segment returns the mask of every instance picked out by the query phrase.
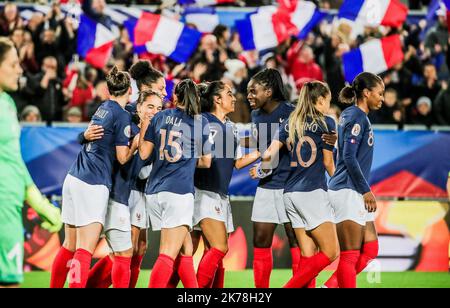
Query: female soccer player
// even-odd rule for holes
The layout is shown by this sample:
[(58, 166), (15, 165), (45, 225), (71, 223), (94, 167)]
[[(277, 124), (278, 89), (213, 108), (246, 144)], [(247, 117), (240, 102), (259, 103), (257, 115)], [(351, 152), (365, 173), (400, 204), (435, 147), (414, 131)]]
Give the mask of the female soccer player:
[(157, 114), (151, 121), (144, 121), (141, 131), (139, 150), (141, 158), (145, 160), (149, 158), (153, 150), (157, 151), (156, 157), (146, 190), (147, 208), (153, 231), (161, 230), (161, 239), (160, 254), (153, 268), (150, 280), (149, 287), (154, 288), (166, 288), (173, 273), (175, 260), (181, 252), (183, 257), (180, 261), (179, 270), (180, 277), (185, 287), (190, 288), (198, 287), (192, 256), (192, 241), (189, 233), (192, 228), (194, 209), (194, 175), (196, 167), (207, 168), (211, 167), (213, 141), (211, 136), (207, 119), (201, 116), (201, 111), (197, 87), (192, 80), (184, 80), (175, 87), (175, 100), (177, 108), (163, 111)]
[(234, 124), (228, 120), (226, 116), (235, 110), (236, 99), (233, 94), (231, 88), (220, 81), (215, 81), (203, 87), (201, 91), (202, 112), (209, 122), (215, 145), (211, 169), (197, 169), (195, 176), (195, 200), (194, 225), (199, 225), (209, 249), (204, 255), (199, 265), (197, 276), (199, 287), (203, 288), (210, 287), (216, 274), (220, 277), (220, 284), (223, 288), (224, 270), (222, 261), (228, 250), (228, 234), (234, 231), (231, 208), (229, 201), (229, 186), (234, 168), (241, 169), (256, 161), (259, 157), (259, 151), (243, 156), (240, 146), (240, 140)]
[[(145, 186), (148, 176), (142, 179), (139, 179), (132, 189), (129, 202), (131, 214), (131, 226), (133, 249), (133, 257), (131, 263), (131, 269), (130, 288), (134, 288), (137, 283), (143, 258), (147, 250), (147, 237), (148, 221), (145, 206)], [(162, 73), (154, 69), (148, 61), (142, 60), (134, 64), (130, 69), (130, 75), (135, 80), (137, 88), (140, 92), (145, 91), (152, 91), (158, 93), (162, 98), (167, 96), (165, 79)], [(108, 255), (97, 262), (90, 272), (87, 288), (108, 288), (112, 283), (111, 275), (113, 263)], [(88, 141), (93, 141), (102, 138), (102, 127), (90, 125), (84, 134), (84, 138)], [(126, 110), (130, 112), (135, 119), (139, 118), (141, 124), (143, 120), (143, 113), (137, 109), (138, 102), (134, 102), (126, 106)], [(149, 106), (154, 112), (162, 110), (158, 104)], [(149, 170), (150, 166), (145, 166), (142, 174), (149, 174)]]
[(51, 232), (58, 232), (62, 226), (60, 210), (55, 207), (45, 198), (41, 194), (34, 184), (21, 156), (20, 143), (20, 126), (17, 120), (17, 112), (15, 103), (6, 91), (13, 92), (18, 89), (18, 81), (23, 71), (21, 67), (18, 55), (13, 43), (5, 38), (0, 38), (0, 171), (0, 288), (7, 287), (15, 287), (23, 282), (23, 270), (24, 242), (22, 216), (22, 209), (24, 201), (37, 212), (43, 221), (42, 227)]
[[(331, 177), (335, 170), (333, 155), (334, 146), (328, 144), (322, 140), (322, 135), (334, 131), (335, 123), (333, 119), (325, 116), (330, 106), (331, 92), (326, 84), (317, 81), (305, 83), (300, 93), (299, 100), (295, 109), (287, 121), (280, 126), (279, 140), (274, 140), (269, 148), (263, 155), (262, 162), (271, 162), (267, 167), (271, 167), (281, 149), (285, 146), (291, 151), (291, 171), (284, 190), (284, 199), (289, 217), (301, 247), (302, 255), (299, 269), (292, 279), (286, 284), (287, 288), (299, 288), (307, 286), (314, 287), (314, 279), (323, 269), (337, 258), (339, 253), (339, 246), (333, 217), (332, 208), (328, 198), (325, 169)], [(316, 254), (316, 243), (320, 252)]]
[(70, 259), (66, 251), (75, 252), (70, 267), (71, 272), (69, 287), (74, 288), (84, 288), (87, 281), (93, 253), (97, 245), (105, 221), (110, 191), (112, 187), (112, 174), (113, 164), (116, 159), (122, 165), (128, 162), (132, 157), (137, 148), (138, 143), (136, 138), (130, 149), (129, 145), (131, 133), (129, 113), (124, 109), (131, 93), (130, 80), (128, 73), (119, 71), (115, 66), (106, 78), (111, 99), (103, 103), (92, 118), (92, 123), (104, 127), (105, 133), (102, 139), (85, 145), (79, 155), (66, 178), (63, 188), (63, 221), (66, 226), (65, 239), (61, 253), (57, 256), (52, 271), (52, 275), (60, 277), (62, 281), (67, 275), (67, 265)]
[(374, 144), (374, 136), (370, 121), (367, 116), (370, 111), (379, 110), (383, 105), (385, 87), (381, 78), (371, 73), (362, 73), (356, 77), (352, 84), (341, 91), (340, 98), (342, 102), (354, 105), (346, 109), (342, 114), (338, 129), (339, 140), (338, 145), (338, 152), (337, 169), (329, 184), (329, 197), (335, 211), (335, 219), (341, 250), (339, 266), (336, 272), (326, 286), (345, 288), (356, 288), (356, 275), (362, 271), (378, 254), (378, 239), (374, 221), (374, 213), (377, 208), (376, 200), (368, 183), (372, 163)]
[[(283, 200), (283, 192), (289, 172), (289, 152), (284, 148), (280, 151), (278, 168), (273, 169), (272, 174), (260, 180), (255, 197), (253, 205), (252, 219), (254, 228), (254, 257), (253, 266), (255, 286), (259, 288), (268, 288), (273, 265), (272, 246), (273, 238), (277, 225), (284, 224), (291, 249), (293, 270), (296, 271), (300, 258), (300, 250), (291, 224), (287, 216)], [(276, 69), (265, 69), (254, 76), (249, 82), (247, 98), (252, 109), (253, 137), (257, 138), (257, 147), (260, 153), (264, 153), (270, 145), (281, 123), (289, 117), (294, 108), (287, 100), (281, 76)], [(251, 174), (256, 175), (256, 168), (252, 168)]]
[[(132, 224), (141, 227), (145, 231), (148, 227), (148, 220), (145, 209), (130, 209), (139, 205), (139, 199), (130, 198), (132, 188), (134, 188), (135, 194), (145, 190), (146, 179), (143, 181), (138, 179), (145, 162), (136, 154), (131, 161), (122, 166), (116, 162), (113, 169), (113, 185), (110, 196), (110, 200), (106, 218), (105, 229), (106, 238), (113, 255), (112, 259), (113, 263), (111, 277), (114, 288), (129, 288), (130, 284), (132, 259), (134, 251), (132, 241)], [(151, 119), (162, 109), (163, 99), (158, 93), (150, 91), (140, 92), (137, 104), (137, 113), (143, 122), (146, 117)], [(132, 139), (139, 134), (140, 124), (132, 123)], [(134, 288), (138, 278), (136, 274), (133, 282)], [(132, 222), (131, 212), (135, 213), (134, 221)], [(139, 237), (134, 240), (138, 241)]]

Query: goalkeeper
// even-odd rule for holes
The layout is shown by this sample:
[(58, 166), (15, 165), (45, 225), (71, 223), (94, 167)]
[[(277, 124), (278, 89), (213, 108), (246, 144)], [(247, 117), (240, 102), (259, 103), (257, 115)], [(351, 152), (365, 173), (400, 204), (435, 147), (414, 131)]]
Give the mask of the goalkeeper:
[(0, 287), (14, 287), (23, 282), (23, 257), (24, 241), (22, 217), (22, 208), (25, 201), (36, 211), (43, 221), (42, 227), (52, 232), (58, 232), (62, 226), (60, 214), (60, 210), (52, 205), (39, 191), (32, 180), (21, 156), (20, 145), (20, 128), (17, 118), (15, 103), (5, 91), (16, 91), (18, 87), (18, 82), (22, 72), (17, 52), (12, 42), (5, 38), (0, 38)]

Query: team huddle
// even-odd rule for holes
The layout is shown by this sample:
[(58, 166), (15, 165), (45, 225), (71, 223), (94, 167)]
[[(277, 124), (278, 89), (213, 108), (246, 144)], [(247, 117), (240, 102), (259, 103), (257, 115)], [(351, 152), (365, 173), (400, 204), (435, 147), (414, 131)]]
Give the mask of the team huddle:
[[(235, 108), (236, 99), (230, 86), (218, 81), (198, 85), (188, 79), (181, 81), (174, 89), (173, 98), (176, 108), (163, 110), (164, 99), (167, 95), (164, 76), (144, 60), (133, 65), (128, 73), (113, 69), (106, 78), (111, 98), (99, 107), (86, 131), (79, 136), (82, 149), (66, 177), (63, 188), (62, 218), (65, 225), (65, 240), (52, 266), (51, 288), (63, 288), (68, 278), (70, 288), (135, 288), (147, 247), (147, 230), (161, 231), (159, 255), (153, 267), (149, 283), (149, 288), (176, 288), (181, 280), (184, 288), (223, 288), (225, 273), (223, 262), (228, 250), (228, 236), (234, 229), (229, 194), (229, 188), (234, 168), (239, 169), (252, 165), (250, 176), (259, 182), (253, 205), (254, 253), (253, 267), (255, 287), (268, 289), (273, 266), (272, 243), (276, 227), (283, 223), (291, 248), (293, 276), (286, 284), (285, 288), (315, 288), (317, 275), (340, 256), (338, 269), (324, 286), (331, 288), (356, 288), (356, 276), (378, 255), (378, 243), (374, 220), (376, 201), (368, 183), (373, 156), (374, 136), (367, 114), (382, 107), (385, 86), (378, 76), (363, 72), (340, 93), (340, 101), (353, 105), (343, 112), (338, 124), (327, 115), (330, 107), (331, 95), (328, 85), (317, 81), (305, 83), (296, 106), (288, 103), (280, 73), (273, 69), (266, 69), (253, 76), (248, 85), (248, 98), (252, 111), (252, 136), (241, 138), (235, 125), (226, 118)], [(106, 239), (111, 253), (91, 267), (92, 257), (102, 236)], [(202, 237), (205, 244), (205, 250), (196, 273), (193, 258)], [(132, 79), (140, 93), (137, 101), (130, 104)]]

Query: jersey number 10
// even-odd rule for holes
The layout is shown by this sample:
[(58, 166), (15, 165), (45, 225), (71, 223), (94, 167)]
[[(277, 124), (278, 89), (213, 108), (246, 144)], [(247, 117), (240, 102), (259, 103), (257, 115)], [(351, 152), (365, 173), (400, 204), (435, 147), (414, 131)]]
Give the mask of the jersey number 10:
[[(298, 167), (298, 164), (299, 163), (301, 167), (307, 168), (311, 166), (316, 161), (317, 155), (317, 146), (313, 139), (311, 137), (305, 136), (304, 137), (300, 139), (295, 150), (297, 155), (298, 161), (298, 163), (296, 161), (292, 161), (291, 163), (291, 167)], [(309, 144), (311, 148), (311, 156), (308, 161), (304, 161), (301, 155), (301, 150), (305, 143)]]

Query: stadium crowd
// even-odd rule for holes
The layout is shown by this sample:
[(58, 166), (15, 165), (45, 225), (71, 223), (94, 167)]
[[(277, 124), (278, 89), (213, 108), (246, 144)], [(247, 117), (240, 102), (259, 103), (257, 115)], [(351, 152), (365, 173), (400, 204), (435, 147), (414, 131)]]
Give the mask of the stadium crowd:
[[(426, 19), (417, 24), (405, 23), (403, 29), (379, 28), (366, 28), (365, 33), (352, 40), (351, 29), (344, 24), (337, 26), (329, 20), (324, 20), (303, 42), (293, 38), (280, 45), (276, 49), (260, 54), (256, 51), (243, 51), (238, 34), (225, 26), (218, 25), (212, 33), (204, 35), (197, 50), (188, 63), (180, 64), (160, 55), (146, 54), (138, 56), (152, 62), (153, 66), (164, 73), (168, 80), (176, 81), (188, 77), (198, 82), (221, 80), (232, 86), (238, 99), (236, 111), (231, 117), (234, 122), (245, 123), (250, 122), (250, 107), (246, 99), (246, 85), (254, 74), (265, 67), (276, 68), (281, 71), (292, 102), (296, 99), (300, 89), (305, 82), (313, 80), (326, 81), (330, 86), (333, 97), (333, 110), (338, 115), (344, 106), (338, 103), (338, 93), (345, 85), (342, 62), (342, 54), (374, 37), (378, 38), (391, 33), (399, 33), (402, 38), (405, 57), (403, 62), (381, 75), (386, 85), (385, 107), (370, 119), (376, 124), (392, 124), (401, 127), (405, 124), (416, 124), (430, 127), (434, 125), (450, 125), (450, 89), (448, 85), (449, 74), (448, 63), (450, 48), (445, 10), (437, 10), (437, 23), (432, 26), (427, 25)], [(108, 97), (106, 84), (103, 80), (106, 72), (116, 64), (120, 70), (126, 70), (139, 59), (133, 51), (133, 45), (125, 28), (120, 28), (120, 35), (114, 45), (113, 55), (104, 69), (94, 69), (77, 56), (77, 22), (70, 17), (65, 17), (58, 3), (53, 3), (49, 14), (34, 13), (29, 21), (22, 20), (17, 4), (6, 2), (0, 14), (0, 36), (10, 37), (19, 52), (24, 74), (20, 81), (20, 90), (13, 94), (22, 121), (29, 122), (48, 121), (65, 121), (76, 123), (88, 121), (102, 101)], [(85, 0), (82, 7), (86, 14), (109, 23), (112, 18), (103, 12), (108, 4), (103, 0)], [(317, 1), (324, 8), (334, 7), (336, 1)], [(165, 107), (170, 108), (172, 103), (168, 102)]]

